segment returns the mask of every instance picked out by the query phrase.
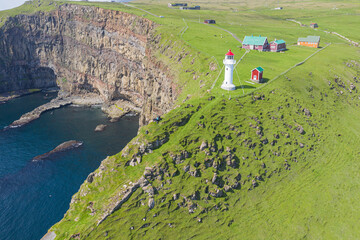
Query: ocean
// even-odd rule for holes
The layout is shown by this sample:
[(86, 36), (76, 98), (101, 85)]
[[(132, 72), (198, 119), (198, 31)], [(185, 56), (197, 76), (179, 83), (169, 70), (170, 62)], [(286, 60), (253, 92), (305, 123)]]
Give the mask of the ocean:
[[(118, 153), (137, 133), (138, 127), (138, 117), (126, 117), (115, 123), (110, 123), (99, 108), (77, 107), (70, 106), (43, 113), (40, 118), (20, 128), (11, 129), (4, 131), (0, 131), (0, 240), (38, 240), (46, 233), (49, 228), (61, 219), (67, 210), (72, 196), (77, 191), (88, 175), (98, 167), (103, 159), (110, 155)], [(25, 113), (55, 97), (56, 93), (37, 93), (18, 98), (0, 105), (0, 130)], [(83, 141), (83, 145), (78, 148), (54, 155), (46, 160), (33, 162), (32, 158), (51, 150), (60, 144), (69, 140)], [(102, 132), (94, 132), (95, 127), (99, 124), (106, 124), (109, 126)]]

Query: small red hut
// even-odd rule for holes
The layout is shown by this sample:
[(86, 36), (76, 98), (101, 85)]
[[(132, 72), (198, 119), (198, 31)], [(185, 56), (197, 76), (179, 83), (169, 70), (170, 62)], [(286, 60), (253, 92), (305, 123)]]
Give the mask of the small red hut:
[(263, 71), (265, 70), (261, 67), (258, 67), (254, 69), (251, 72), (251, 80), (259, 83), (262, 83)]

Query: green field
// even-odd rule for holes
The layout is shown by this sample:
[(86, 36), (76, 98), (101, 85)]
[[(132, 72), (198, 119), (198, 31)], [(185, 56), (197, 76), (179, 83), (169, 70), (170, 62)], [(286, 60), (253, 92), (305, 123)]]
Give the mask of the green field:
[[(148, 1), (142, 0), (128, 3), (135, 8), (116, 3), (72, 2), (76, 4), (89, 5), (128, 12), (148, 18), (157, 23), (156, 34), (162, 35), (160, 45), (166, 50), (165, 54), (157, 53), (156, 57), (170, 67), (176, 76), (181, 93), (175, 108), (164, 116), (160, 123), (152, 123), (141, 128), (137, 137), (120, 153), (105, 160), (97, 171), (93, 183), (84, 182), (63, 219), (51, 228), (57, 235), (59, 239), (186, 239), (360, 239), (359, 219), (360, 209), (357, 202), (360, 197), (360, 152), (358, 148), (360, 141), (360, 93), (360, 48), (328, 32), (336, 32), (356, 42), (360, 41), (359, 25), (360, 5), (358, 1), (265, 1), (213, 2), (197, 1), (190, 4), (202, 6), (201, 11), (184, 11), (168, 8), (166, 1)], [(220, 88), (223, 76), (221, 72), (223, 55), (231, 48), (237, 61), (246, 51), (240, 48), (241, 44), (227, 30), (242, 40), (246, 34), (267, 36), (269, 41), (285, 39), (288, 50), (283, 53), (250, 51), (237, 66), (234, 76), (236, 91), (225, 91)], [(145, 167), (152, 167), (155, 171), (149, 181), (155, 192), (152, 197), (140, 188), (116, 211), (97, 227), (97, 222), (112, 204), (123, 197), (124, 186), (136, 181), (143, 175)], [(134, 167), (125, 165), (142, 147), (162, 139), (169, 139), (163, 145), (142, 155), (142, 162)], [(296, 46), (297, 38), (308, 35), (321, 35), (320, 49)], [(249, 82), (250, 70), (259, 66), (264, 67), (265, 84), (253, 84)], [(313, 21), (320, 25), (317, 30), (289, 21), (290, 18), (307, 25)], [(217, 24), (213, 26), (201, 24), (204, 19), (215, 19)], [(148, 202), (153, 196), (156, 206), (149, 211)], [(176, 158), (185, 152), (189, 154), (177, 162)], [(223, 191), (223, 196), (213, 197), (217, 190)], [(291, 68), (308, 57), (315, 54), (301, 65)], [(204, 141), (209, 146), (203, 150), (199, 149)], [(218, 176), (216, 181), (212, 181), (215, 172)], [(273, 10), (281, 5), (284, 10)], [(158, 15), (164, 18), (154, 16), (145, 11)]]

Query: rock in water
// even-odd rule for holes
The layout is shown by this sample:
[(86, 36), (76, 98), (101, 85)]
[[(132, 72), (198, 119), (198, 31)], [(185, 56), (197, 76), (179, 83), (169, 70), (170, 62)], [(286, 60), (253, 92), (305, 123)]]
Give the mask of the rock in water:
[(104, 124), (99, 124), (101, 125), (97, 125), (95, 129), (95, 132), (105, 131), (103, 130), (108, 126)]
[(84, 143), (80, 141), (71, 140), (66, 142), (65, 142), (57, 146), (57, 147), (50, 151), (44, 154), (40, 155), (37, 156), (33, 158), (33, 161), (37, 161), (45, 159), (56, 153), (64, 151), (71, 149), (76, 148), (82, 145)]

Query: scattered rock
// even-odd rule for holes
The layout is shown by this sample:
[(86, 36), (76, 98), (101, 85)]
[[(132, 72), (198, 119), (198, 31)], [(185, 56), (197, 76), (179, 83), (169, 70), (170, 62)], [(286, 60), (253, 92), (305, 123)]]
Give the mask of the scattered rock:
[(305, 115), (310, 117), (311, 116), (311, 112), (306, 108), (303, 109)]
[(257, 187), (258, 185), (257, 181), (254, 179), (252, 181), (252, 185), (253, 187)]
[(194, 177), (200, 177), (201, 175), (201, 173), (199, 169), (195, 169), (194, 171), (190, 171), (190, 175)]
[(227, 185), (225, 187), (224, 185), (224, 190), (225, 192), (229, 192), (231, 189), (231, 187)]
[(179, 197), (180, 194), (179, 193), (175, 193), (174, 195), (173, 193), (173, 200), (176, 201)]
[(184, 166), (183, 170), (186, 172), (188, 172), (190, 169), (190, 165), (185, 165), (187, 166)]
[(200, 144), (200, 149), (201, 151), (205, 150), (208, 146), (208, 144), (205, 140), (204, 142), (202, 142), (201, 146)]
[(80, 233), (75, 233), (77, 234), (73, 234), (70, 238), (71, 239), (80, 239)]
[(86, 180), (88, 181), (86, 182), (92, 183), (95, 175), (95, 172), (93, 172), (89, 174)]
[(97, 125), (95, 129), (95, 132), (99, 132), (104, 131), (104, 129), (108, 126), (104, 124), (99, 124), (101, 125)]
[(148, 202), (148, 206), (150, 210), (151, 209), (154, 208), (155, 204), (154, 198), (150, 198)]
[(223, 197), (225, 195), (223, 190), (219, 189), (218, 189), (214, 192), (210, 192), (209, 194), (214, 197), (218, 198), (219, 197)]
[(299, 125), (296, 130), (301, 134), (304, 134), (305, 132), (302, 126), (300, 125)]
[(84, 142), (74, 140), (70, 140), (70, 141), (65, 142), (57, 146), (57, 147), (50, 151), (44, 154), (40, 155), (37, 156), (33, 158), (33, 161), (43, 160), (49, 157), (54, 154), (68, 150), (79, 147), (84, 144), (82, 143)]
[(128, 162), (127, 163), (126, 165), (133, 166), (135, 166), (141, 163), (142, 160), (141, 156), (138, 156), (134, 158)]
[(214, 173), (212, 180), (212, 184), (215, 184), (217, 180), (217, 173)]

